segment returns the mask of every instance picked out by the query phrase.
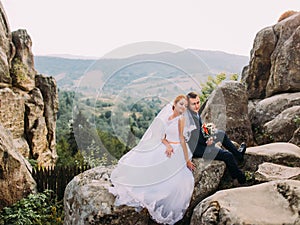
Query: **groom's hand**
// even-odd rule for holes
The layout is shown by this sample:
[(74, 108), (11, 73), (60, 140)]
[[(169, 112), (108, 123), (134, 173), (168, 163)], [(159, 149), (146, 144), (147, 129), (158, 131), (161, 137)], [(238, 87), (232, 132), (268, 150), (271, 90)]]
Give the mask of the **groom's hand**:
[(209, 140), (206, 141), (207, 146), (209, 146), (213, 144), (213, 138), (211, 137), (207, 139)]

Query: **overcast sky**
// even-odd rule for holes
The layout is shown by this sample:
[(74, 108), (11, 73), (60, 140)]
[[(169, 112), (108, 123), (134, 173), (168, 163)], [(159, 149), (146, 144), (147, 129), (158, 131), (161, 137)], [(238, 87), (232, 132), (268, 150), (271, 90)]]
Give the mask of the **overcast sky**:
[(167, 0), (68, 0), (1, 0), (8, 18), (11, 30), (26, 29), (33, 42), (32, 50), (34, 55), (66, 54), (101, 57), (120, 47), (139, 42), (152, 41), (166, 43), (184, 48), (193, 48), (203, 50), (217, 50), (242, 55), (249, 56), (256, 33), (267, 26), (274, 25), (282, 13), (288, 10), (300, 11), (300, 0)]

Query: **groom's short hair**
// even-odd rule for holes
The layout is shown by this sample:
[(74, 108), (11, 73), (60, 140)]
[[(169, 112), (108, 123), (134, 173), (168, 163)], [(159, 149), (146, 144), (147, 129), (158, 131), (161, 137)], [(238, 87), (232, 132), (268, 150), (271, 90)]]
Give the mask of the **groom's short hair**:
[(188, 100), (189, 99), (192, 98), (193, 99), (197, 97), (199, 95), (195, 92), (189, 92), (187, 95)]

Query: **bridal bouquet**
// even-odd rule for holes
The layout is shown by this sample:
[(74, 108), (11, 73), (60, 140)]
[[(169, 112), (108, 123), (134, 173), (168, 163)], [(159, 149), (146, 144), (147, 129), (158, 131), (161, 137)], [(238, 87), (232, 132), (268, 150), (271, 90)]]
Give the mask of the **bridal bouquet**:
[(215, 124), (211, 123), (203, 123), (202, 127), (201, 131), (202, 129), (203, 136), (207, 139), (213, 137), (217, 130)]

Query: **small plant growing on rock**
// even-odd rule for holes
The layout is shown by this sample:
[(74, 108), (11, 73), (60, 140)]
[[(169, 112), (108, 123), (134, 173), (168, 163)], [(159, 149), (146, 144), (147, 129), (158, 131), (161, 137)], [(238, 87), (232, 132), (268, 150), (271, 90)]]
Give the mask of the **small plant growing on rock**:
[(274, 140), (273, 136), (261, 127), (257, 127), (255, 128), (254, 129), (254, 137), (257, 143), (260, 144), (272, 143)]
[(294, 119), (292, 120), (295, 122), (296, 126), (300, 126), (300, 117), (296, 115)]
[(28, 72), (28, 68), (25, 64), (20, 61), (20, 59), (14, 59), (12, 65), (11, 72), (13, 76), (14, 81), (16, 82), (25, 81), (26, 79), (26, 75)]

